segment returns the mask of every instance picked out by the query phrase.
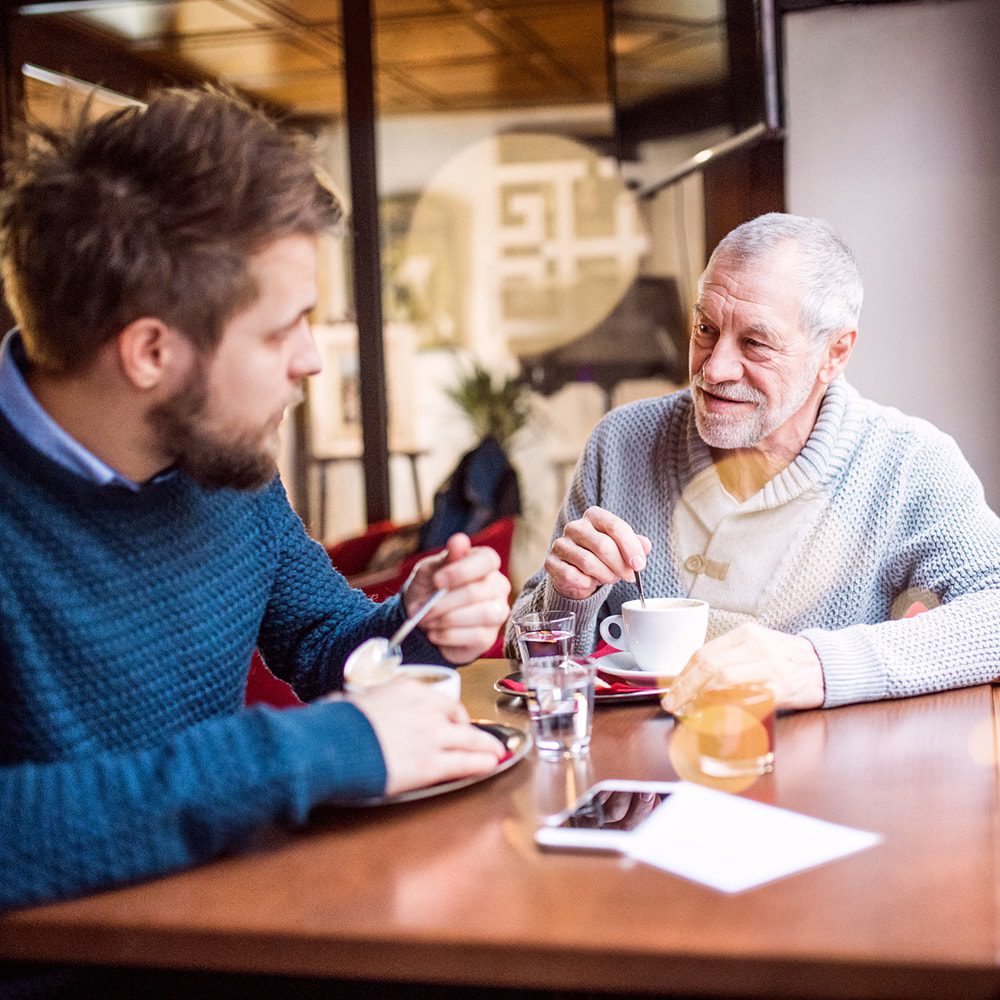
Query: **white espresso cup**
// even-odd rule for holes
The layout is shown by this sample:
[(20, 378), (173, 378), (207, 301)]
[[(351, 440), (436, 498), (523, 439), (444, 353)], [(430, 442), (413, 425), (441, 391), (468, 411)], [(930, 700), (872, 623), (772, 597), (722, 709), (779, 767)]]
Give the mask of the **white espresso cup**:
[(413, 679), (455, 699), (460, 701), (461, 691), (461, 681), (459, 671), (455, 669), (440, 665), (424, 664), (404, 664), (396, 667), (396, 676), (409, 678)]
[[(709, 605), (704, 601), (685, 598), (655, 598), (646, 600), (644, 608), (639, 599), (623, 602), (622, 614), (609, 616), (601, 622), (600, 632), (603, 639), (615, 647), (627, 649), (634, 659), (639, 670), (663, 676), (673, 676), (681, 671), (692, 654), (704, 644), (707, 628)], [(621, 632), (619, 636), (613, 635), (610, 630), (616, 624)]]

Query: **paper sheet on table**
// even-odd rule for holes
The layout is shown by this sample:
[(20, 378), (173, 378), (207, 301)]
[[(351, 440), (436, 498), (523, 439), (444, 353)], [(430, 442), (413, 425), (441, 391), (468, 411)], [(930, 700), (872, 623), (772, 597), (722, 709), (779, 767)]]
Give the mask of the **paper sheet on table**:
[(630, 835), (625, 851), (632, 858), (727, 893), (739, 892), (873, 846), (882, 840), (881, 835), (846, 827), (693, 784), (683, 783)]

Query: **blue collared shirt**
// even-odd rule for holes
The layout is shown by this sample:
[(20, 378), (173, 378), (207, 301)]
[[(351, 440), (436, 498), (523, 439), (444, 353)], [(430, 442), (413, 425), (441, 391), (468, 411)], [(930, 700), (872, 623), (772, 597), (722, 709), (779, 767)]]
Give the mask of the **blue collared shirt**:
[(92, 453), (59, 426), (35, 398), (25, 380), (22, 369), (27, 364), (19, 331), (15, 328), (7, 334), (0, 349), (0, 411), (17, 432), (38, 451), (53, 461), (86, 479), (99, 484), (120, 486), (136, 491), (140, 488), (138, 484), (124, 476)]

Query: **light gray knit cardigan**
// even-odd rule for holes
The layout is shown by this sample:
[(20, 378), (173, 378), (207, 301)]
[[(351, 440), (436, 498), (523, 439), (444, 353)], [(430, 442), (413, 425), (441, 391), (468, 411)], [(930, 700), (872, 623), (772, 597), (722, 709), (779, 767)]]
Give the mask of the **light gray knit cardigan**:
[[(925, 422), (863, 399), (841, 377), (828, 388), (811, 436), (795, 461), (764, 487), (764, 503), (775, 506), (819, 493), (825, 501), (810, 505), (810, 516), (783, 557), (759, 605), (756, 620), (763, 626), (808, 637), (818, 653), (825, 674), (826, 706), (911, 695), (991, 681), (1000, 675), (1000, 520), (985, 502), (982, 487), (952, 439)], [(627, 405), (608, 413), (595, 429), (580, 460), (552, 536), (559, 537), (565, 524), (596, 504), (615, 513), (651, 538), (654, 555), (643, 576), (647, 595), (684, 596), (677, 553), (671, 552), (670, 516), (686, 485), (712, 461), (695, 428), (690, 392), (686, 391)], [(513, 612), (566, 608), (577, 612), (577, 653), (594, 649), (598, 622), (637, 594), (634, 584), (621, 582), (599, 588), (590, 598), (576, 602), (557, 593), (542, 569), (527, 581)], [(926, 614), (898, 620), (911, 596), (931, 593), (942, 603)], [(710, 638), (751, 618), (713, 607), (709, 627)], [(748, 538), (748, 552), (761, 544)]]

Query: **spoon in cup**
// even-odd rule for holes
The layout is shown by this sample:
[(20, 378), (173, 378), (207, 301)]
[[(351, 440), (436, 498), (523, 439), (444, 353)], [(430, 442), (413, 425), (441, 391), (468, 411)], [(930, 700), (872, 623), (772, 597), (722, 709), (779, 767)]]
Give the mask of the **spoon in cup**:
[(448, 592), (443, 588), (434, 592), (426, 602), (400, 626), (390, 638), (374, 637), (366, 640), (350, 653), (344, 665), (344, 683), (355, 688), (365, 688), (377, 686), (392, 679), (402, 661), (401, 644), (439, 600)]
[(646, 609), (646, 604), (643, 587), (639, 570), (633, 570), (641, 604), (641, 608)]

